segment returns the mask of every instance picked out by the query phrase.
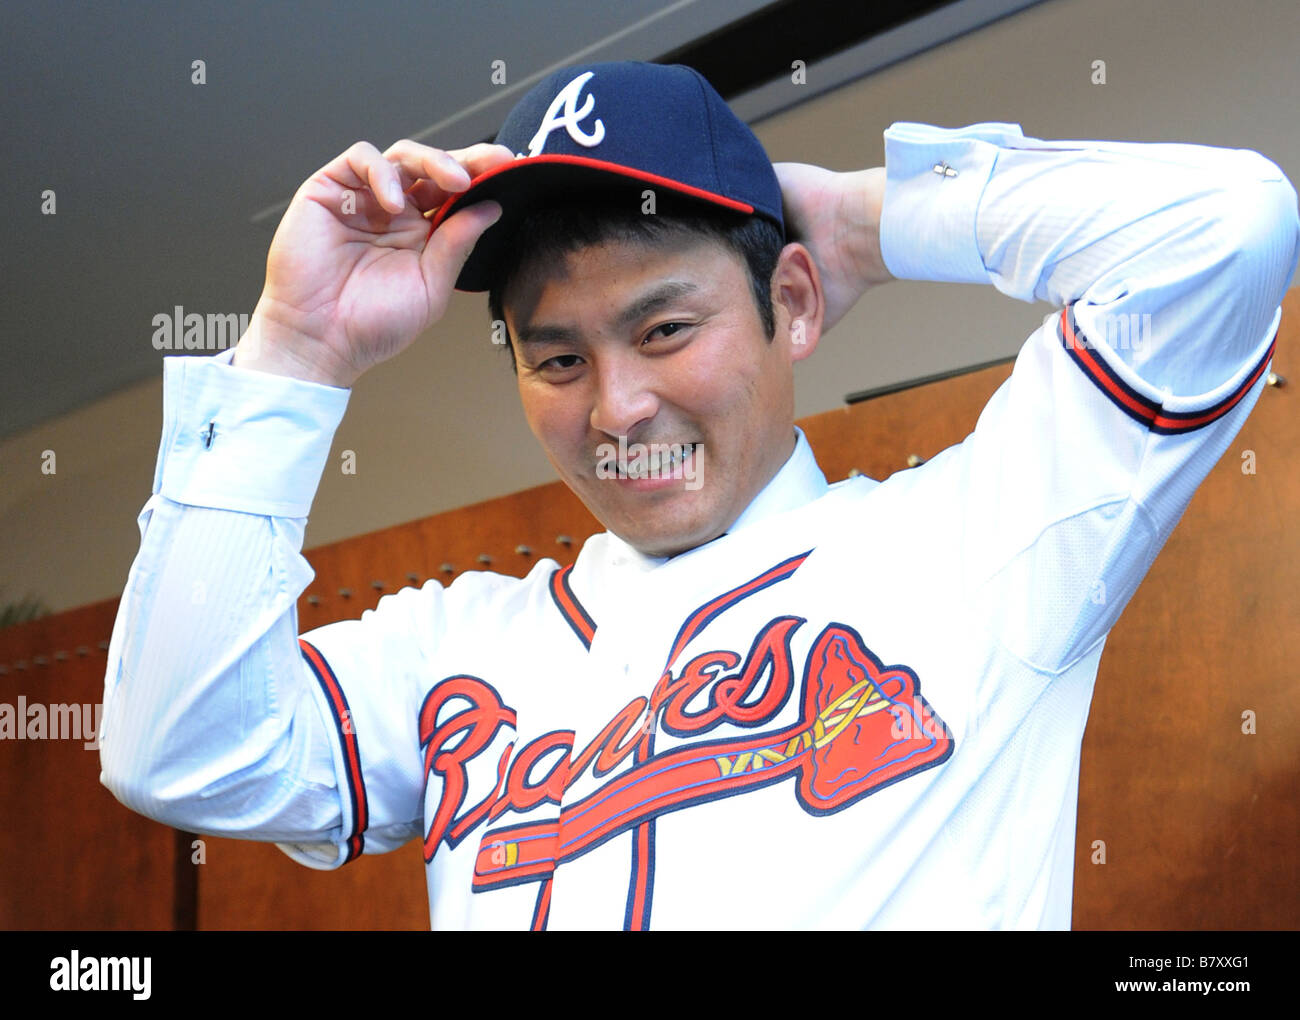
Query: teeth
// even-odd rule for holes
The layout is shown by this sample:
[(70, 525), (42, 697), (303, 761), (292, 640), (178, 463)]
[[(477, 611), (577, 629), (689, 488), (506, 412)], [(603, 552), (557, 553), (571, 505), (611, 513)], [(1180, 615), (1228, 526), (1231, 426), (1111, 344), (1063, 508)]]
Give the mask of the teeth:
[(669, 466), (674, 466), (686, 457), (694, 448), (694, 444), (684, 444), (681, 450), (670, 455), (668, 462)]
[(605, 470), (616, 472), (618, 477), (634, 477), (639, 478), (661, 476), (670, 472), (696, 451), (698, 443), (678, 444), (679, 449), (673, 450), (670, 444), (660, 444), (659, 448), (663, 452), (643, 453), (637, 456), (629, 457), (625, 463), (620, 463), (616, 460), (605, 462), (606, 466)]

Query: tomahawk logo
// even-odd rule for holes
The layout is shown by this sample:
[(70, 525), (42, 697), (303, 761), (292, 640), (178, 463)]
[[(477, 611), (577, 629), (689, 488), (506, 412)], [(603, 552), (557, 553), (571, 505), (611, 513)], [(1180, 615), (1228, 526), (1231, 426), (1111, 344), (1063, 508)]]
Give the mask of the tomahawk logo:
[(551, 132), (563, 127), (575, 143), (588, 147), (594, 147), (603, 140), (605, 133), (603, 122), (598, 119), (594, 121), (591, 132), (584, 132), (580, 123), (594, 110), (595, 97), (589, 93), (584, 104), (578, 109), (578, 101), (583, 88), (594, 72), (588, 71), (573, 79), (552, 100), (538, 130), (529, 143), (528, 157), (536, 156), (542, 152)]

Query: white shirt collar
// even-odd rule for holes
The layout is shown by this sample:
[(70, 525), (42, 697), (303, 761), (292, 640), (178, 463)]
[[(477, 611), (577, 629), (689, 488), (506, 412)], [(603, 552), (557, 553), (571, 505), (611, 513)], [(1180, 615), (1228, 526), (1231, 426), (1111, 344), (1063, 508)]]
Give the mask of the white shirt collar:
[(794, 509), (821, 497), (829, 487), (802, 430), (795, 426), (796, 442), (794, 451), (780, 470), (741, 514), (727, 532), (734, 533), (771, 515)]

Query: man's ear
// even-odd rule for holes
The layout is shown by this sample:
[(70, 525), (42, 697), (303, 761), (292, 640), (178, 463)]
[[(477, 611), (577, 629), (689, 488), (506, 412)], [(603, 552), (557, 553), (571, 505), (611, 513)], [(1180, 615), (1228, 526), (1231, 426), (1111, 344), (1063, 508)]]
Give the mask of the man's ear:
[(818, 270), (810, 253), (804, 245), (796, 242), (787, 244), (780, 254), (772, 279), (772, 296), (777, 332), (774, 340), (788, 344), (792, 362), (801, 360), (813, 352), (820, 338), (825, 311), (825, 298)]

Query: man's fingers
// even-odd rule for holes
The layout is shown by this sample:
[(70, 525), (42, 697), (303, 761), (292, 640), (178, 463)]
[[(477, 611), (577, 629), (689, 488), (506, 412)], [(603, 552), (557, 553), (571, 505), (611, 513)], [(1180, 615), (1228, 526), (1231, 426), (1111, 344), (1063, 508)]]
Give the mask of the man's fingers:
[(478, 143), (466, 148), (448, 151), (449, 155), (466, 168), (472, 177), (476, 177), (500, 165), (511, 162), (515, 159), (514, 153), (506, 146), (493, 143)]
[(449, 194), (465, 190), (470, 183), (470, 174), (454, 157), (447, 152), (403, 138), (391, 146), (384, 152), (384, 157), (397, 166), (406, 179), (406, 186), (420, 180), (428, 179)]
[(453, 195), (467, 189), (479, 166), (492, 160), (492, 153), (483, 151), (495, 148), (505, 151), (503, 147), (475, 146), (468, 150), (457, 150), (465, 157), (463, 162), (454, 154), (405, 139), (395, 143), (383, 155), (398, 168), (402, 178), (403, 191), (421, 212), (426, 213), (442, 205)]
[(323, 175), (344, 188), (368, 188), (386, 211), (396, 216), (406, 208), (406, 191), (418, 182), (430, 183), (431, 190), (426, 197), (439, 204), (452, 194), (462, 191), (469, 186), (469, 172), (446, 152), (403, 139), (381, 154), (370, 142), (357, 142), (322, 170)]
[(513, 154), (504, 146), (482, 142), (464, 149), (444, 151), (405, 140), (392, 146), (385, 155), (389, 158), (398, 160), (403, 170), (406, 194), (421, 212), (427, 213), (445, 203), (451, 195), (465, 190), (472, 179), (492, 168), (513, 161)]
[(347, 189), (367, 188), (387, 212), (394, 215), (401, 213), (406, 207), (408, 197), (422, 213), (437, 208), (453, 195), (465, 191), (474, 177), (514, 159), (513, 153), (507, 147), (488, 143), (479, 143), (463, 149), (445, 151), (403, 138), (382, 153), (370, 142), (357, 142), (320, 170), (317, 175)]
[(346, 189), (366, 188), (371, 191), (386, 210), (394, 214), (399, 212), (406, 206), (397, 169), (370, 143), (362, 141), (354, 144), (319, 171), (316, 177), (323, 177)]
[(454, 286), (455, 280), (478, 239), (501, 216), (501, 207), (496, 201), (485, 201), (470, 205), (451, 216), (433, 232), (421, 256), (421, 264), (426, 281), (439, 300), (445, 300)]

